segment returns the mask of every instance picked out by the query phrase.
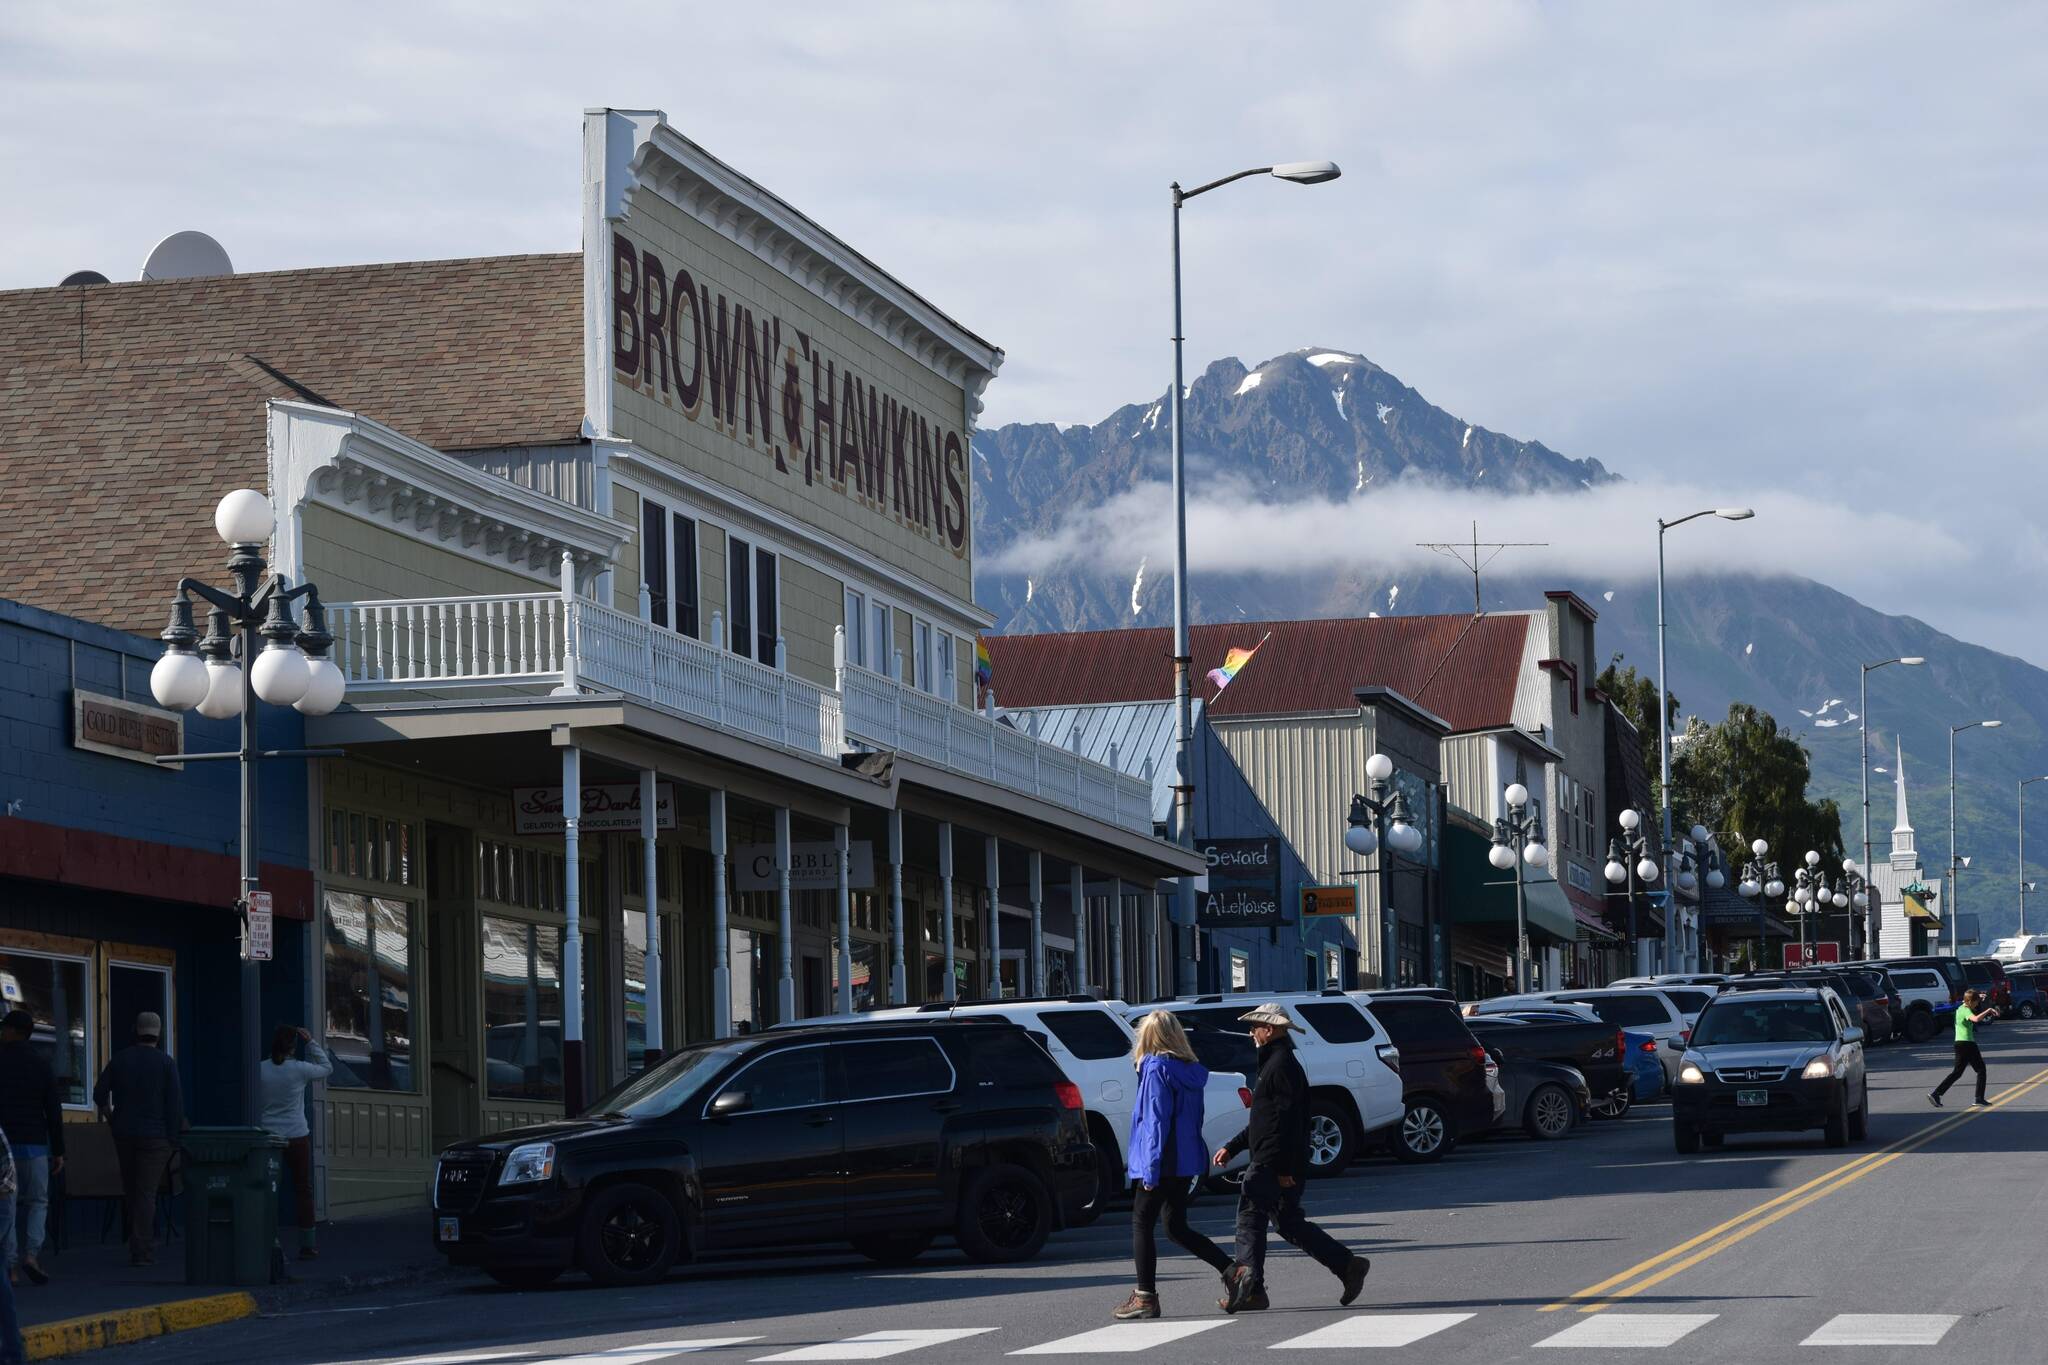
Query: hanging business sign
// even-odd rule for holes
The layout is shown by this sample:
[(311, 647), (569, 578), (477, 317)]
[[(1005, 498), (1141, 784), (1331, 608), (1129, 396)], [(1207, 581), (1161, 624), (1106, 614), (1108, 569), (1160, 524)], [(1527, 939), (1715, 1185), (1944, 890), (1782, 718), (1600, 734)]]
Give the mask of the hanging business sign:
[(1348, 916), (1356, 913), (1358, 906), (1357, 888), (1351, 885), (1337, 886), (1305, 886), (1301, 888), (1301, 914), (1304, 919), (1332, 916)]
[(1202, 928), (1258, 927), (1287, 922), (1280, 894), (1280, 851), (1277, 839), (1217, 838), (1197, 841), (1197, 847), (1208, 866), (1208, 873), (1199, 881), (1196, 896), (1196, 924)]
[(73, 690), (73, 746), (79, 749), (135, 761), (155, 767), (182, 769), (182, 763), (156, 764), (157, 756), (183, 752), (183, 718), (182, 714), (111, 697)]
[[(636, 784), (586, 785), (582, 788), (582, 810), (579, 821), (579, 833), (641, 832), (640, 786)], [(565, 830), (562, 787), (515, 788), (513, 792), (515, 831), (522, 835), (562, 834)], [(669, 830), (676, 828), (674, 787), (670, 784), (656, 783), (656, 829)]]
[[(839, 873), (838, 850), (831, 842), (797, 842), (790, 845), (790, 884), (793, 891), (837, 890)], [(736, 845), (733, 851), (735, 886), (740, 891), (764, 891), (780, 889), (774, 843)], [(873, 842), (858, 840), (849, 842), (847, 866), (848, 889), (871, 889), (874, 883)]]

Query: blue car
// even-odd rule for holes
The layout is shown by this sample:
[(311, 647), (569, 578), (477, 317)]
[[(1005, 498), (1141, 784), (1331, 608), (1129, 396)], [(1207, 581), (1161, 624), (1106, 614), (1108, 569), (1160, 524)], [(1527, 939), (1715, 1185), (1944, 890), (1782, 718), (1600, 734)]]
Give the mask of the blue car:
[(1623, 1030), (1626, 1049), (1626, 1063), (1631, 1083), (1632, 1102), (1641, 1103), (1662, 1097), (1666, 1091), (1666, 1078), (1655, 1038), (1649, 1033)]

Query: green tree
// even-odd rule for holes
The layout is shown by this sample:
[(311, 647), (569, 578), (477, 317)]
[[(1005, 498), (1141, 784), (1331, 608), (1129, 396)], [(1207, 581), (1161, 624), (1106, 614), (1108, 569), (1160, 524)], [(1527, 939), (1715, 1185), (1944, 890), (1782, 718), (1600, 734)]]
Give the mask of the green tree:
[[(1618, 651), (1596, 680), (1595, 686), (1610, 697), (1635, 728), (1641, 745), (1645, 771), (1649, 774), (1653, 789), (1658, 785), (1661, 768), (1658, 743), (1656, 679), (1622, 664), (1623, 655)], [(1667, 694), (1667, 717), (1673, 734), (1678, 732), (1679, 702), (1676, 694)]]
[(1844, 851), (1839, 806), (1833, 799), (1811, 800), (1807, 794), (1811, 775), (1809, 755), (1803, 745), (1765, 712), (1745, 703), (1734, 703), (1721, 723), (1709, 726), (1693, 722), (1673, 754), (1673, 802), (1682, 827), (1699, 824), (1717, 832), (1740, 833), (1745, 842), (1761, 836), (1769, 841), (1781, 870), (1788, 878), (1807, 849), (1820, 852), (1826, 869), (1838, 868)]

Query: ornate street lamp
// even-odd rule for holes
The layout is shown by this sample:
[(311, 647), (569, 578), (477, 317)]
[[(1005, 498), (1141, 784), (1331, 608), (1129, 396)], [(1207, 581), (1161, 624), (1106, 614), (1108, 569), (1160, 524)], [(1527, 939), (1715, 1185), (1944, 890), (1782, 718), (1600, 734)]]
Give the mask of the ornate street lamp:
[(1642, 827), (1642, 813), (1634, 808), (1625, 808), (1618, 814), (1619, 835), (1610, 840), (1609, 859), (1603, 872), (1610, 885), (1626, 888), (1629, 917), (1630, 974), (1641, 971), (1637, 918), (1637, 897), (1639, 889), (1656, 884), (1660, 874), (1657, 861), (1649, 855), (1649, 841)]
[[(1361, 857), (1370, 857), (1384, 845), (1387, 854), (1413, 855), (1423, 847), (1424, 835), (1414, 821), (1404, 794), (1392, 782), (1394, 763), (1383, 754), (1375, 753), (1367, 759), (1366, 770), (1371, 793), (1353, 795), (1344, 842), (1347, 849)], [(1379, 858), (1379, 872), (1382, 931), (1381, 974), (1384, 986), (1395, 985), (1396, 974), (1391, 970), (1396, 956), (1396, 921), (1391, 894), (1392, 856)], [(1361, 923), (1360, 944), (1362, 950), (1365, 938)]]
[(1495, 820), (1495, 830), (1488, 858), (1493, 868), (1503, 871), (1512, 869), (1515, 875), (1516, 937), (1515, 967), (1517, 995), (1530, 990), (1529, 973), (1530, 956), (1526, 917), (1525, 866), (1540, 869), (1547, 865), (1549, 854), (1543, 842), (1540, 805), (1532, 804), (1528, 789), (1521, 782), (1508, 785), (1503, 794), (1506, 813)]
[[(276, 522), (270, 500), (252, 489), (238, 489), (222, 498), (215, 511), (215, 530), (232, 549), (226, 566), (236, 585), (232, 593), (191, 578), (180, 579), (162, 638), (167, 648), (151, 670), (150, 691), (162, 706), (219, 720), (240, 716), (240, 744), (237, 751), (159, 756), (159, 764), (231, 759), (240, 763), (240, 897), (235, 908), (243, 920), (241, 990), (243, 1110), (252, 1125), (259, 1115), (256, 1068), (261, 1048), (260, 959), (252, 955), (249, 922), (252, 898), (258, 891), (258, 850), (255, 832), (257, 762), (261, 759), (330, 756), (339, 750), (258, 750), (256, 701), (291, 707), (308, 716), (328, 715), (344, 700), (345, 677), (328, 655), (333, 644), (314, 585), (291, 586), (282, 576), (270, 573), (262, 552)], [(208, 634), (199, 639), (194, 623), (193, 596), (208, 603)], [(292, 618), (292, 604), (303, 597), (307, 624), (302, 629)]]

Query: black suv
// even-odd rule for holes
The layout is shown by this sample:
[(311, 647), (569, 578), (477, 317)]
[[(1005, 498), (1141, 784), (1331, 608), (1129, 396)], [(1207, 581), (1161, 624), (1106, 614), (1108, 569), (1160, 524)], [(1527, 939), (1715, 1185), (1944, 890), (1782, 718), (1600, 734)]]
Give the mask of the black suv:
[(1461, 1135), (1483, 1133), (1492, 1127), (1505, 1110), (1505, 1096), (1496, 1080), (1489, 1080), (1487, 1052), (1470, 1030), (1449, 993), (1430, 990), (1396, 990), (1353, 993), (1366, 1003), (1398, 1050), (1406, 1111), (1402, 1123), (1390, 1130), (1389, 1147), (1396, 1159), (1412, 1163), (1437, 1161), (1454, 1149)]
[(881, 1263), (907, 1263), (948, 1232), (975, 1261), (1000, 1262), (1032, 1258), (1052, 1232), (1086, 1208), (1096, 1189), (1095, 1159), (1078, 1090), (1027, 1032), (1015, 1026), (916, 1021), (904, 1027), (797, 1028), (688, 1047), (598, 1100), (584, 1116), (458, 1144), (443, 1152), (436, 1170), (432, 1233), (452, 1264), (477, 1267), (513, 1287), (540, 1287), (575, 1266), (606, 1285), (656, 1282), (676, 1263), (701, 1252), (780, 1244), (844, 1242)]

